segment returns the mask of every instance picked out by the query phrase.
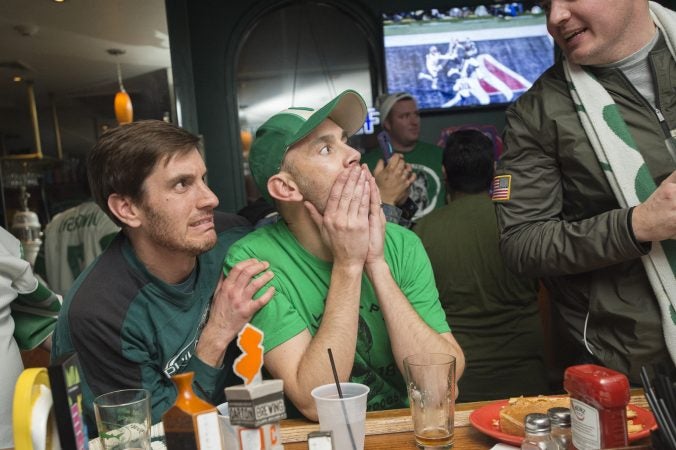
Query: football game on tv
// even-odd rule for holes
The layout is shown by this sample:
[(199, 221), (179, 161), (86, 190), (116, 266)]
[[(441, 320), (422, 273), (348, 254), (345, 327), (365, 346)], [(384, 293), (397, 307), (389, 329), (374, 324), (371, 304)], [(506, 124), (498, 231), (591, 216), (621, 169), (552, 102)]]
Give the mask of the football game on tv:
[(388, 93), (407, 91), (417, 98), (420, 110), (499, 105), (511, 103), (528, 89), (532, 84), (554, 61), (554, 42), (547, 32), (545, 14), (537, 2), (513, 2), (467, 7), (455, 7), (447, 10), (435, 9), (383, 14), (383, 30)]

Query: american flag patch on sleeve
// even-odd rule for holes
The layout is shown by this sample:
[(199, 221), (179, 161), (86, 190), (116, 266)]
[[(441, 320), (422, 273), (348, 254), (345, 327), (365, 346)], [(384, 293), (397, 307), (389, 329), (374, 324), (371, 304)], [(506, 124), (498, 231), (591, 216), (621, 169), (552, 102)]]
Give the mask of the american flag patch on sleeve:
[(502, 175), (494, 177), (492, 188), (492, 195), (491, 197), (493, 201), (505, 201), (510, 199), (511, 189), (511, 175)]

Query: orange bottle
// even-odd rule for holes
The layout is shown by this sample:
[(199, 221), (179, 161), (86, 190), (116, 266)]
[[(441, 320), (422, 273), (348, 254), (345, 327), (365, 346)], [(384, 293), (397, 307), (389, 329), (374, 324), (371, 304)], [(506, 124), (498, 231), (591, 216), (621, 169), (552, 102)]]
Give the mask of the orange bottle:
[(194, 392), (192, 385), (194, 375), (193, 371), (172, 376), (172, 380), (176, 386), (178, 392), (175, 403), (162, 417), (165, 435), (167, 450), (222, 450), (222, 441), (218, 418), (218, 412), (216, 407), (197, 396)]

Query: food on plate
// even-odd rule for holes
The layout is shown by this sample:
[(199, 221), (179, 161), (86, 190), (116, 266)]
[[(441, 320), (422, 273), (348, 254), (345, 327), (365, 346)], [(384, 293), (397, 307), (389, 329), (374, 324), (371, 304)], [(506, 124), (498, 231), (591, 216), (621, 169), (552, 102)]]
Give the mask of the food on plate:
[(627, 407), (626, 415), (627, 419), (627, 423), (628, 433), (634, 433), (642, 431), (644, 429), (644, 425), (639, 423), (635, 423), (635, 419), (638, 419), (638, 414), (633, 410)]
[(555, 407), (563, 407), (570, 408), (570, 398), (565, 396), (559, 397), (538, 396), (536, 397), (523, 397), (510, 398), (508, 404), (500, 410), (499, 423), (499, 427), (502, 432), (519, 436), (524, 436), (524, 420), (526, 415), (533, 413), (541, 413), (546, 414), (548, 409)]
[[(495, 424), (502, 432), (517, 436), (524, 436), (524, 420), (526, 415), (533, 413), (542, 413), (546, 414), (548, 409), (555, 407), (563, 407), (570, 408), (570, 400), (568, 396), (540, 396), (534, 397), (520, 397), (510, 398), (507, 405), (501, 408), (499, 418)], [(627, 406), (627, 423), (628, 433), (636, 433), (644, 430), (644, 425), (634, 421), (638, 418), (637, 412)]]
[(645, 426), (639, 423), (636, 423), (635, 424), (633, 420), (627, 420), (627, 425), (628, 433), (630, 434), (639, 432), (643, 430)]

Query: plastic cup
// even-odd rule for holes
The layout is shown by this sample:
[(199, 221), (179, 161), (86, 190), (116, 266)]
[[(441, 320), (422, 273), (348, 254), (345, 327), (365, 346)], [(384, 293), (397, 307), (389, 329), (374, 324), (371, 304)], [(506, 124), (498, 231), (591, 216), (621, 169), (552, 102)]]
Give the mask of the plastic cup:
[(100, 442), (104, 450), (150, 450), (150, 433), (151, 425), (150, 402), (150, 393), (144, 389), (126, 389), (101, 395), (94, 400), (94, 407)]
[(321, 431), (331, 431), (333, 436), (333, 448), (344, 450), (363, 450), (364, 445), (367, 396), (370, 389), (366, 385), (355, 383), (340, 383), (343, 399), (339, 398), (336, 384), (328, 384), (317, 387), (311, 391), (316, 405)]
[(453, 446), (454, 438), (455, 380), (455, 357), (447, 354), (431, 353), (411, 355), (404, 359), (405, 376), (414, 428), (416, 444), (420, 449), (448, 449)]

